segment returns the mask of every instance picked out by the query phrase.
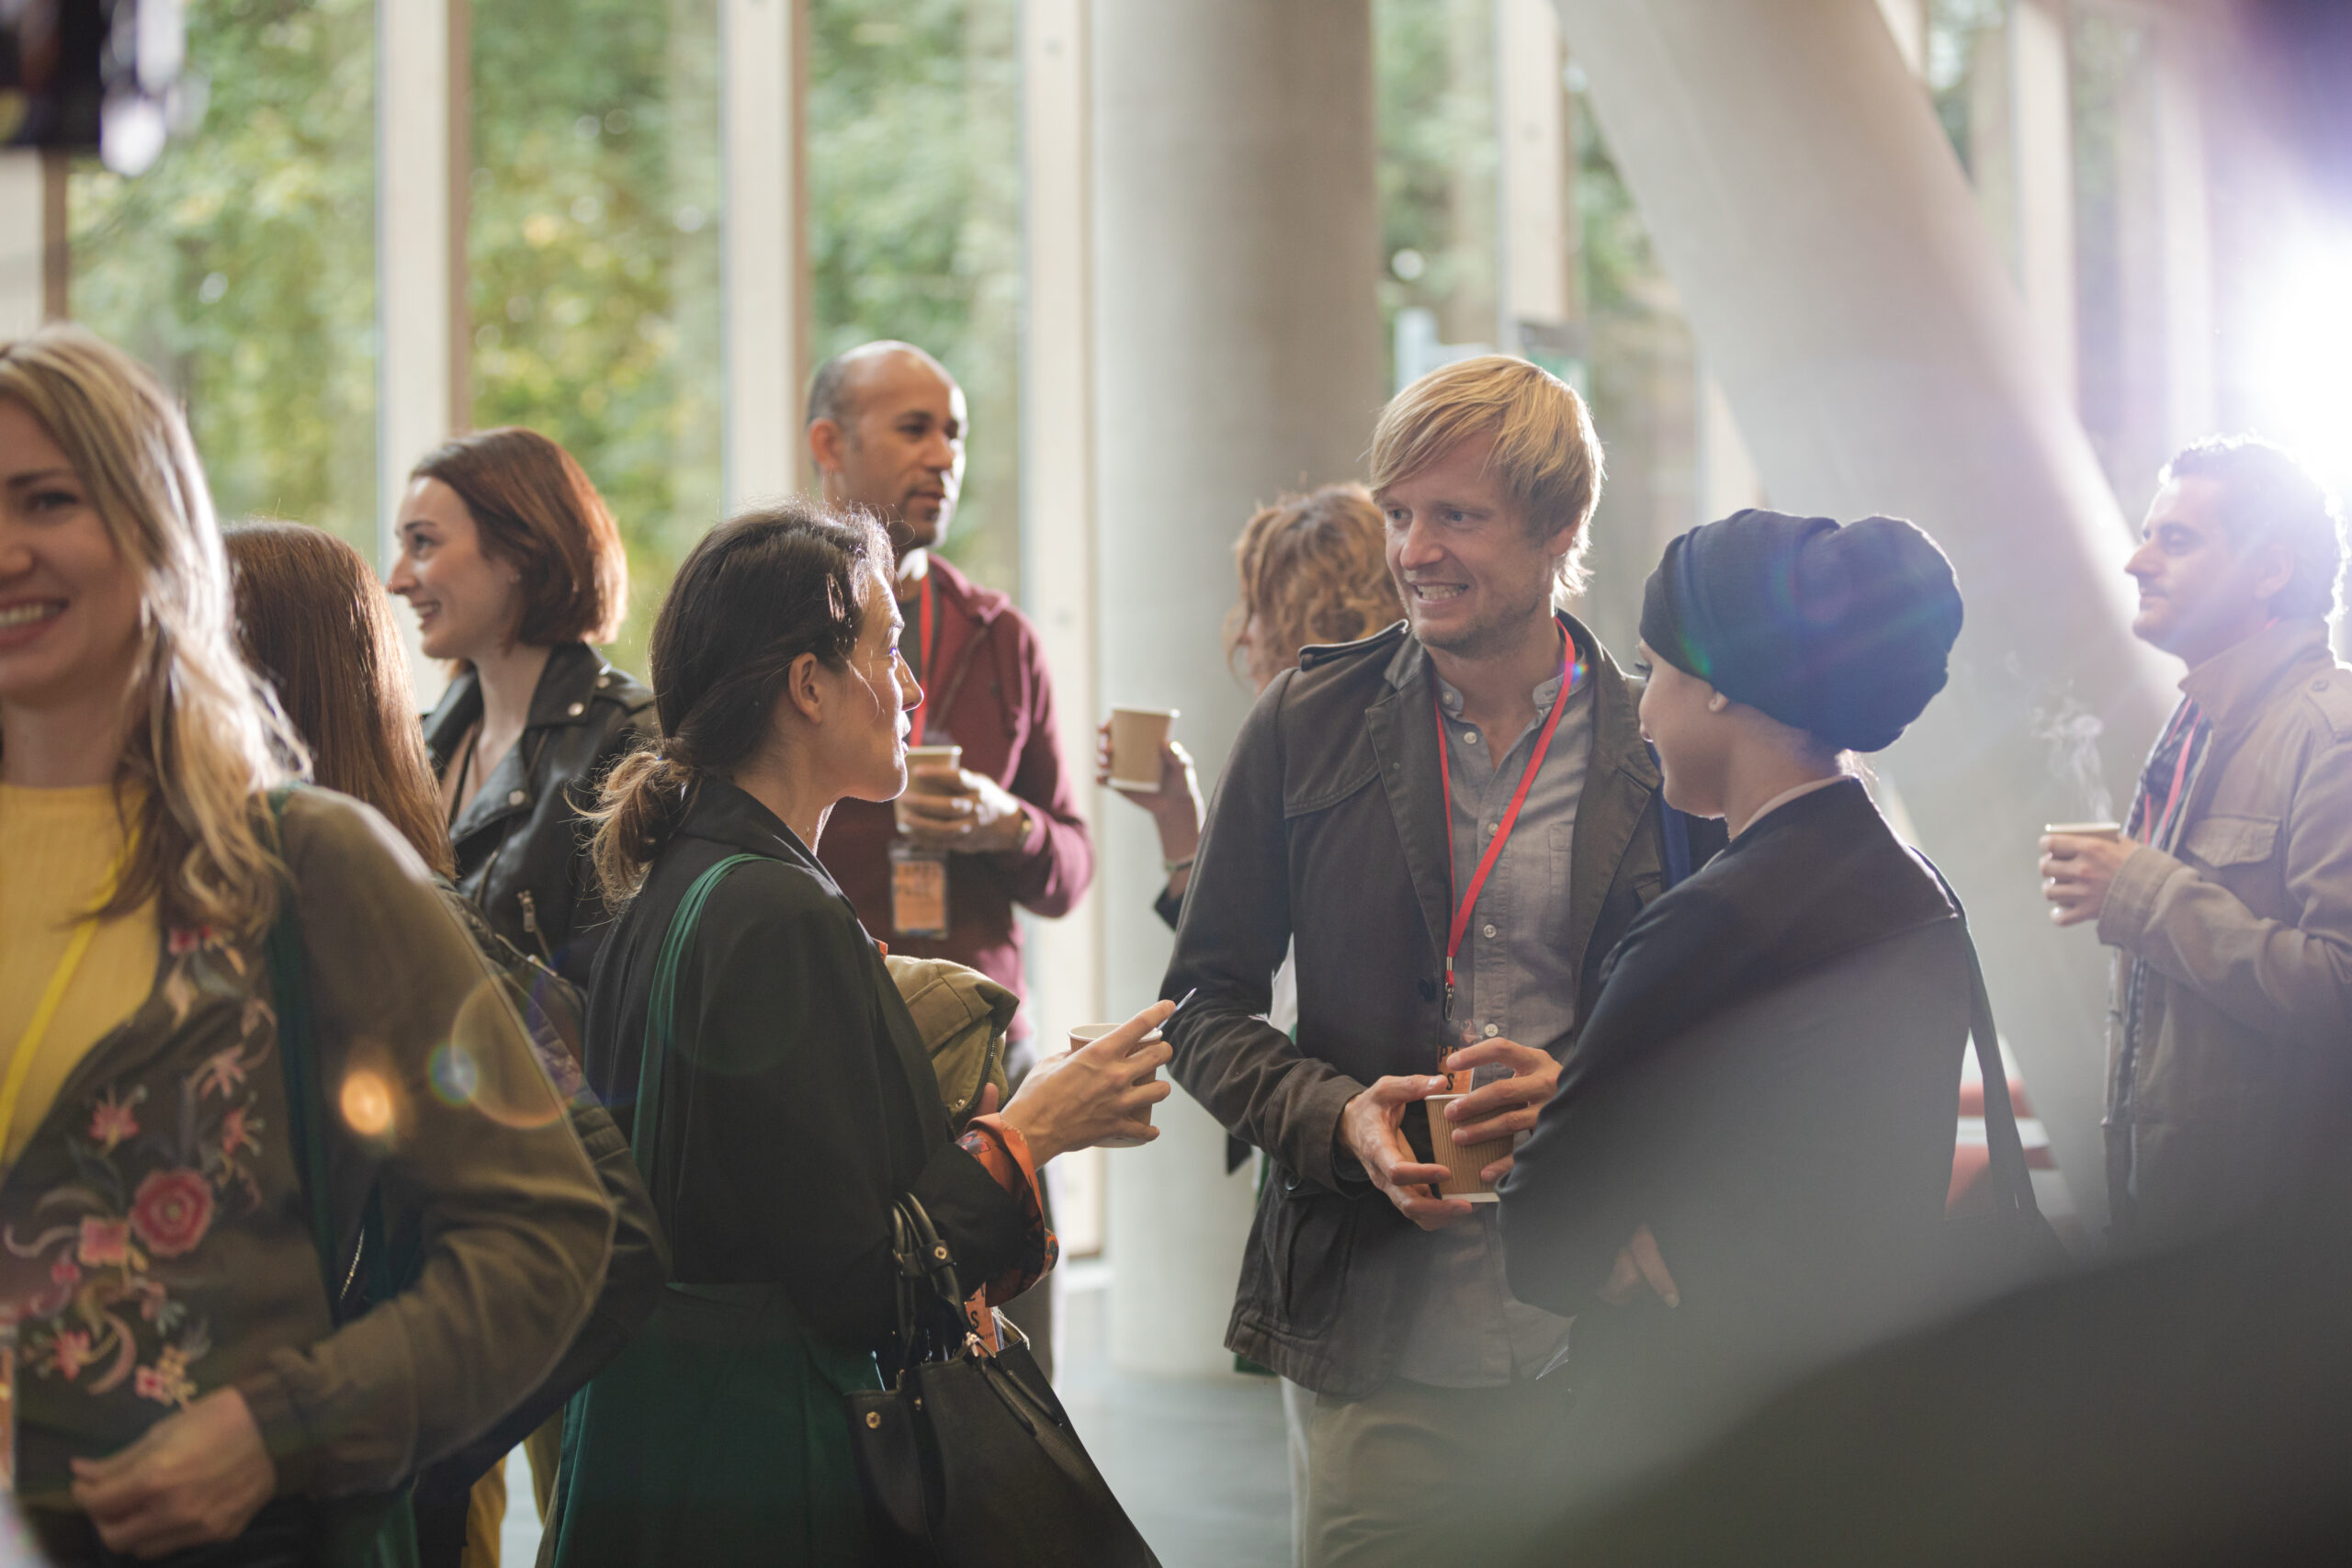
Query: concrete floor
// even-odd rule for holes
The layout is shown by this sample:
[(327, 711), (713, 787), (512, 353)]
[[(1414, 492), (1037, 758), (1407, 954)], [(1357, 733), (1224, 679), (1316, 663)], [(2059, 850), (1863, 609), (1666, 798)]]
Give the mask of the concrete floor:
[[(1208, 1379), (1159, 1379), (1122, 1374), (1109, 1365), (1106, 1314), (1107, 1265), (1080, 1262), (1066, 1266), (1060, 1391), (1088, 1450), (1166, 1568), (1286, 1568), (1290, 1559), (1287, 1452), (1279, 1390), (1272, 1379), (1235, 1375)], [(526, 1568), (536, 1558), (540, 1534), (531, 1493), (527, 1462), (516, 1455), (509, 1460), (509, 1509), (504, 1522), (503, 1561), (507, 1568)]]
[(1119, 1373), (1108, 1362), (1105, 1265), (1072, 1264), (1065, 1282), (1060, 1393), (1089, 1450), (1165, 1568), (1287, 1568), (1290, 1559), (1290, 1507), (1287, 1448), (1278, 1385), (1270, 1378), (1234, 1374), (1212, 1379), (1148, 1378)]

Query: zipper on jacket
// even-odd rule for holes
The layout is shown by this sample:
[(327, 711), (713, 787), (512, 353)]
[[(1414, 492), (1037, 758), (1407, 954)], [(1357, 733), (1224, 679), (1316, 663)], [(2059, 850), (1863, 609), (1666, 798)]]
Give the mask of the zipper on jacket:
[(532, 935), (538, 947), (544, 962), (551, 968), (555, 967), (554, 960), (537, 919), (534, 895), (529, 889), (518, 890), (516, 897), (523, 915), (523, 929)]

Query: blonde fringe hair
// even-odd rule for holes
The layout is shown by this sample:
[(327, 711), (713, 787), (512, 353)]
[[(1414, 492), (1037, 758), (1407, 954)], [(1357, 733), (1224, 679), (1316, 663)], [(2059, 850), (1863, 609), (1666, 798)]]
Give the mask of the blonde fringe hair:
[(124, 696), (126, 722), (115, 787), (141, 786), (134, 855), (103, 915), (127, 914), (154, 897), (166, 927), (207, 927), (249, 936), (265, 930), (275, 914), (279, 868), (267, 813), (257, 797), (307, 768), (301, 745), (241, 659), (233, 633), (229, 570), (205, 478), (184, 419), (169, 395), (141, 365), (86, 330), (61, 323), (0, 346), (0, 395), (28, 411), (67, 457), (137, 585), (141, 607), (137, 674)]
[(1566, 383), (1528, 361), (1500, 355), (1483, 355), (1446, 365), (1415, 380), (1390, 401), (1377, 423), (1369, 457), (1370, 487), (1375, 496), (1438, 462), (1465, 438), (1492, 437), (1488, 468), (1525, 513), (1527, 525), (1541, 537), (1573, 528), (1572, 543), (1560, 560), (1558, 585), (1568, 595), (1583, 592), (1589, 525), (1605, 474), (1602, 450), (1584, 400)]
[(1322, 487), (1306, 495), (1287, 495), (1252, 514), (1234, 546), (1240, 596), (1226, 618), (1225, 645), (1227, 660), (1247, 649), (1250, 676), (1261, 682), (1297, 663), (1301, 648), (1360, 640), (1403, 617), (1404, 611), (1385, 560), (1384, 518), (1365, 486), (1350, 481)]

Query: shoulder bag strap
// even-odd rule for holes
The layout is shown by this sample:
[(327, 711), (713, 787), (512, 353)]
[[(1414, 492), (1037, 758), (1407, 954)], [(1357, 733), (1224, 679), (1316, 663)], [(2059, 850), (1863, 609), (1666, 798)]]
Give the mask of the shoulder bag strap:
[(634, 1160), (650, 1191), (655, 1188), (654, 1165), (659, 1141), (666, 1058), (674, 1039), (674, 1005), (678, 972), (697, 931), (703, 908), (718, 883), (738, 865), (767, 857), (740, 852), (720, 860), (698, 876), (675, 909), (659, 953), (649, 994), (635, 1110), (629, 1134)]
[(1971, 986), (1971, 1033), (1982, 1080), (1989, 1168), (1997, 1208), (2007, 1211), (2039, 1212), (1998, 1044), (1998, 1033), (1981, 963), (1961, 899), (1942, 873), (1926, 854), (1914, 847), (1911, 852), (1935, 878), (1960, 918), (1969, 966)]
[[(277, 1043), (287, 1090), (289, 1145), (303, 1189), (311, 1230), (328, 1301), (340, 1322), (343, 1290), (337, 1269), (338, 1247), (329, 1190), (328, 1160), (322, 1134), (326, 1112), (313, 1047), (297, 895), (289, 874), (280, 873), (277, 915), (267, 933), (265, 947), (277, 1024)], [(269, 791), (268, 799), (282, 857), (284, 812), (296, 786), (283, 785)]]

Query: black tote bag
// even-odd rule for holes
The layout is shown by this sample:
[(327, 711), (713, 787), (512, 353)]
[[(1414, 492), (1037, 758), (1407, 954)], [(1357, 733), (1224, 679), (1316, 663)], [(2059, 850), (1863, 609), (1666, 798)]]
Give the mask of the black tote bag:
[(1158, 1561), (1102, 1479), (1025, 1343), (1016, 1337), (990, 1355), (965, 1320), (955, 1260), (917, 1199), (908, 1193), (893, 1208), (894, 1248), (898, 1258), (900, 1368), (892, 1388), (847, 1394), (857, 1467), (889, 1562), (936, 1568), (1159, 1568)]

